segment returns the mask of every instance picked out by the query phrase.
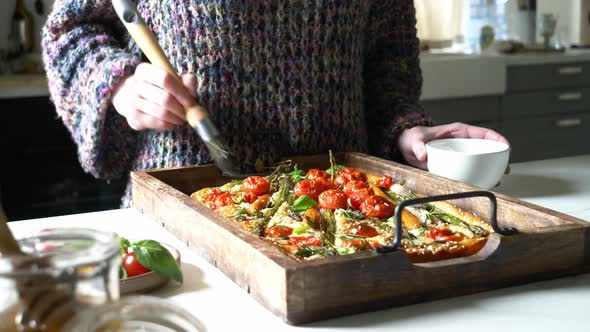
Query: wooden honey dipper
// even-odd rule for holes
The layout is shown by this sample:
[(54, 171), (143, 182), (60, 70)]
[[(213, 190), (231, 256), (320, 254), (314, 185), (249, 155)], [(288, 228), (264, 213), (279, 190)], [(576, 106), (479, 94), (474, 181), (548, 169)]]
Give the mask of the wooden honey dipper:
[[(15, 319), (14, 328), (23, 329), (28, 332), (39, 331), (52, 332), (61, 330), (62, 325), (74, 316), (76, 307), (73, 297), (73, 291), (57, 287), (64, 282), (58, 279), (45, 276), (18, 278), (16, 285), (22, 308)], [(9, 257), (14, 257), (13, 263), (18, 270), (35, 265), (40, 268), (47, 267), (38, 265), (48, 265), (48, 261), (39, 259), (24, 253), (8, 227), (8, 221), (2, 208), (0, 205), (0, 256)]]

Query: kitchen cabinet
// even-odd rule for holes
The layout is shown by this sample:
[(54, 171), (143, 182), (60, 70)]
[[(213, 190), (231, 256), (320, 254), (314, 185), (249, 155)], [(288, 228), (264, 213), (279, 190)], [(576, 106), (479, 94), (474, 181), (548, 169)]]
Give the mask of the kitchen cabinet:
[(126, 178), (109, 182), (93, 178), (82, 170), (77, 159), (76, 148), (67, 130), (57, 115), (48, 97), (35, 97), (33, 98), (18, 98), (0, 99), (0, 112), (2, 112), (0, 150), (2, 157), (0, 180), (1, 199), (9, 219), (14, 220), (110, 209), (119, 207), (122, 194), (126, 184)]
[(502, 97), (501, 114), (501, 127), (500, 132), (508, 138), (512, 145), (511, 161), (515, 162), (568, 156), (578, 154), (590, 153), (590, 147), (587, 143), (590, 139), (590, 74), (590, 61), (579, 63), (561, 63), (533, 65), (519, 65), (507, 67), (507, 93)]
[[(489, 96), (459, 97), (421, 100), (421, 104), (437, 124), (443, 124), (455, 122), (463, 122), (496, 130), (505, 136), (510, 141), (512, 148), (510, 160), (515, 162), (553, 158), (590, 153), (590, 136), (590, 59), (572, 61), (564, 55), (563, 62), (553, 61), (546, 63), (537, 63), (531, 60), (529, 65), (525, 59), (507, 57), (505, 91), (501, 94)], [(481, 84), (486, 84), (485, 80), (481, 80)], [(536, 62), (541, 59), (535, 57)], [(429, 74), (434, 78), (434, 73)]]

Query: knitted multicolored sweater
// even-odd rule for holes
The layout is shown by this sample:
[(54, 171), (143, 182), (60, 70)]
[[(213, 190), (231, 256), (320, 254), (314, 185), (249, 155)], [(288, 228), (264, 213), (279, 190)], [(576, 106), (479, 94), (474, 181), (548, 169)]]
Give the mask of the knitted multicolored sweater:
[[(243, 171), (251, 171), (257, 162), (271, 165), (282, 156), (340, 151), (359, 151), (395, 160), (400, 158), (396, 145), (398, 135), (406, 128), (417, 125), (429, 125), (429, 120), (417, 105), (421, 84), (413, 1), (407, 0), (139, 0), (138, 8), (179, 74), (194, 73), (198, 79), (197, 95), (241, 162)], [(121, 176), (131, 171), (211, 162), (206, 149), (188, 124), (169, 131), (147, 130), (135, 133), (111, 105), (112, 94), (121, 79), (131, 74), (142, 59), (141, 53), (118, 20), (109, 0), (56, 0), (43, 32), (43, 54), (52, 99), (60, 116), (78, 146), (79, 160), (86, 171), (97, 177), (109, 179)]]

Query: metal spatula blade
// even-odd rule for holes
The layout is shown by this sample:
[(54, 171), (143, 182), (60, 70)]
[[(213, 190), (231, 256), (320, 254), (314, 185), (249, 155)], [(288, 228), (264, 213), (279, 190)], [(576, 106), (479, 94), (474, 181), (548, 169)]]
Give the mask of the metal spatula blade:
[[(186, 118), (188, 122), (195, 130), (206, 146), (214, 162), (224, 175), (233, 176), (239, 175), (239, 171), (238, 164), (220, 133), (212, 122), (206, 109), (195, 101), (195, 104), (186, 108)], [(171, 65), (156, 39), (139, 14), (135, 5), (128, 0), (113, 0), (112, 3), (117, 14), (131, 36), (152, 64), (156, 65), (168, 72), (180, 81), (181, 79)]]

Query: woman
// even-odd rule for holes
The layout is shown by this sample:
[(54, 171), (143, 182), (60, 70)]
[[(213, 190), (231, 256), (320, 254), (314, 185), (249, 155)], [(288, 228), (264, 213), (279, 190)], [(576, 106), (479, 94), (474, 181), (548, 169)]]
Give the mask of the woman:
[(43, 31), (43, 52), (52, 100), (78, 146), (79, 159), (85, 170), (97, 177), (108, 179), (122, 176), (131, 170), (178, 166), (210, 162), (210, 157), (191, 127), (184, 122), (183, 109), (195, 97), (206, 107), (246, 172), (262, 165), (272, 165), (281, 156), (339, 151), (359, 151), (425, 168), (425, 142), (438, 137), (481, 137), (504, 141), (503, 137), (491, 130), (460, 124), (430, 127), (431, 122), (418, 105), (421, 83), (413, 2), (409, 0), (240, 1), (234, 0), (139, 0), (138, 9), (165, 51), (173, 66), (183, 78), (183, 84), (174, 81), (170, 75), (142, 59), (141, 53), (125, 31), (108, 0), (57, 0)]

